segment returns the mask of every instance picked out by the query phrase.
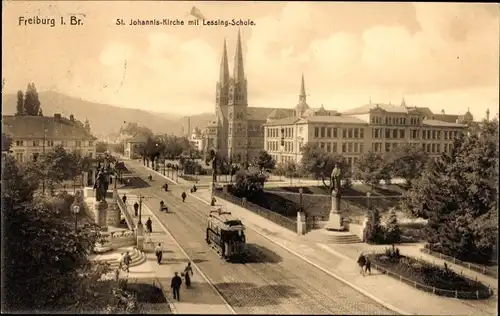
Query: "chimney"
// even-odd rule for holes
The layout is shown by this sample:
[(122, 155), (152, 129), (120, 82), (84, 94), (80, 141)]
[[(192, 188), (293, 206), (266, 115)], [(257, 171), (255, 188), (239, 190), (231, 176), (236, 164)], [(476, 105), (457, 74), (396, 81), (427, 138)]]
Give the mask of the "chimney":
[(60, 113), (55, 113), (54, 115), (54, 119), (57, 120), (61, 120), (61, 118), (62, 118)]
[(445, 115), (445, 112), (443, 108), (441, 111), (442, 116), (443, 115)]

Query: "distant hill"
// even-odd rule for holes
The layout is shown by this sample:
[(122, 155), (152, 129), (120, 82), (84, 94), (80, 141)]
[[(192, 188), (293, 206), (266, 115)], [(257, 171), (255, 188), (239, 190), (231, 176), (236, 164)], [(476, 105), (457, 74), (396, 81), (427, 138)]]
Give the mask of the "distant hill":
[[(55, 113), (60, 113), (67, 118), (72, 113), (76, 119), (84, 122), (86, 118), (89, 120), (93, 134), (98, 137), (104, 137), (108, 135), (117, 133), (124, 124), (124, 122), (136, 122), (141, 125), (147, 126), (155, 133), (165, 133), (169, 134), (180, 135), (182, 124), (186, 122), (185, 131), (187, 127), (187, 119), (177, 114), (148, 112), (143, 110), (126, 108), (111, 105), (95, 103), (78, 98), (51, 91), (39, 92), (39, 97), (44, 115), (51, 116)], [(17, 98), (16, 94), (6, 94), (2, 96), (2, 114), (7, 115), (15, 115)], [(191, 130), (194, 126), (203, 127), (209, 119), (208, 113), (194, 116), (191, 122)]]
[[(191, 134), (192, 130), (196, 127), (200, 128), (201, 129), (205, 127), (209, 122), (215, 118), (215, 114), (211, 113), (203, 113), (195, 115), (182, 117), (181, 124), (181, 128), (184, 130), (185, 134), (189, 132), (189, 136)], [(188, 125), (188, 122), (188, 118), (190, 118), (190, 121)], [(188, 128), (190, 129), (188, 132)]]

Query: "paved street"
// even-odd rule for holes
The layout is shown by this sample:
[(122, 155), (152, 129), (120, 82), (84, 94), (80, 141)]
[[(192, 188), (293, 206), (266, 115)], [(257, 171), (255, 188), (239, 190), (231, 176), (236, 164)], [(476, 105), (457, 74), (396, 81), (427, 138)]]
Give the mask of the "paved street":
[[(212, 288), (209, 282), (194, 268), (192, 280), (192, 288), (188, 289), (183, 285), (180, 291), (180, 302), (173, 299), (170, 285), (171, 279), (175, 272), (181, 273), (189, 260), (166, 230), (152, 213), (147, 204), (143, 204), (142, 211), (142, 220), (143, 225), (151, 217), (153, 230), (151, 234), (152, 243), (147, 245), (144, 250), (147, 255), (148, 259), (145, 265), (131, 268), (129, 279), (137, 279), (154, 277), (160, 284), (170, 304), (170, 307), (174, 313), (187, 314), (233, 314), (232, 310), (219, 295), (216, 290)], [(126, 193), (128, 198), (127, 201), (128, 210), (132, 216), (135, 225), (139, 218), (134, 215), (133, 204), (139, 199), (130, 190), (119, 190), (120, 196)], [(154, 246), (161, 242), (164, 252), (161, 265), (157, 264), (154, 252)]]
[[(354, 287), (391, 306), (402, 314), (429, 315), (496, 315), (497, 300), (496, 296), (486, 300), (458, 300), (451, 298), (446, 298), (423, 292), (397, 280), (384, 275), (376, 271), (369, 277), (360, 276), (355, 262), (360, 251), (368, 251), (385, 246), (371, 246), (363, 243), (342, 245), (336, 244), (329, 244), (317, 234), (318, 231), (303, 236), (299, 236), (290, 231), (260, 217), (253, 213), (231, 203), (226, 203), (228, 210), (243, 220), (246, 226), (260, 233), (276, 243), (305, 258), (325, 270), (337, 276)], [(208, 202), (210, 198), (208, 191), (200, 191), (192, 198), (199, 198)], [(401, 251), (406, 254), (417, 255), (413, 246), (401, 246)], [(494, 281), (481, 279), (486, 285)], [(474, 278), (474, 272), (470, 271), (470, 277)], [(454, 269), (456, 266), (450, 265)]]
[[(221, 261), (214, 251), (209, 248), (205, 241), (206, 218), (209, 206), (190, 195), (184, 204), (180, 197), (182, 190), (189, 191), (186, 187), (170, 184), (170, 192), (166, 193), (160, 187), (167, 181), (157, 174), (143, 167), (141, 163), (126, 160), (127, 167), (133, 172), (133, 176), (139, 175), (144, 181), (149, 173), (154, 174), (154, 181), (130, 191), (136, 194), (142, 194), (147, 197), (144, 202), (165, 225), (189, 256), (204, 273), (237, 313), (259, 314), (395, 314), (394, 312), (299, 258), (250, 229), (246, 231), (250, 258), (249, 262), (245, 264), (228, 263)], [(162, 198), (171, 211), (167, 214), (158, 212), (159, 203)]]

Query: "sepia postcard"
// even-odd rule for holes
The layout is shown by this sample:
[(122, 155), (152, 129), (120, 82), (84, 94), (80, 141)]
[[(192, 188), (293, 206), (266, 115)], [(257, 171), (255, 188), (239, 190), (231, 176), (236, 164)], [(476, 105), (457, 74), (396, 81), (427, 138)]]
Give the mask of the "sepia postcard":
[(2, 1), (2, 312), (172, 314), (497, 315), (498, 285), (498, 125), (500, 73), (500, 10), (495, 3), (231, 1)]

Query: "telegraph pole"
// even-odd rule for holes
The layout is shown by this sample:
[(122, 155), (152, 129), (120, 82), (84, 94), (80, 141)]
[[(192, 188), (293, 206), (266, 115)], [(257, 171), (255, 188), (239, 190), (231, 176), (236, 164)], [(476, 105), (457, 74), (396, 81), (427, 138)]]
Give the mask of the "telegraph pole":
[[(45, 123), (45, 117), (44, 119), (44, 125), (43, 123), (44, 130), (44, 134), (42, 146), (42, 150), (43, 156), (45, 156), (46, 138), (47, 128), (46, 130)], [(42, 192), (44, 196), (45, 194), (45, 179), (46, 175), (45, 174), (45, 169), (43, 173), (42, 186)]]

